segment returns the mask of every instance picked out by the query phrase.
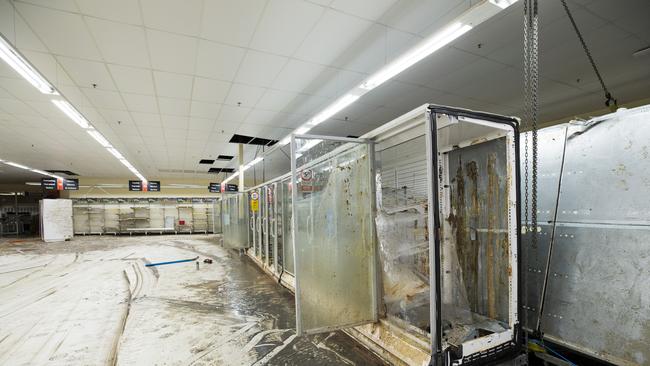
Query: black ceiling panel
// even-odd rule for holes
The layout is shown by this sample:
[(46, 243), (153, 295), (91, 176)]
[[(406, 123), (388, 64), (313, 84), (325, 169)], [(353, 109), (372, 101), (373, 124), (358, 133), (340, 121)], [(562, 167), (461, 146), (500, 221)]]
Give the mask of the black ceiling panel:
[(210, 165), (214, 163), (215, 160), (213, 159), (201, 159), (199, 163), (200, 164), (206, 164)]
[(223, 168), (221, 171), (225, 173), (232, 173), (236, 170), (232, 168)]
[(224, 160), (228, 161), (233, 159), (234, 157), (235, 156), (225, 155), (219, 155), (216, 160)]
[(272, 140), (263, 138), (247, 136), (243, 135), (234, 134), (229, 142), (232, 143), (237, 143), (257, 145), (264, 146), (271, 146), (278, 142), (278, 140)]
[(77, 176), (79, 175), (75, 173), (68, 170), (45, 170), (48, 172), (55, 174), (64, 174), (70, 176)]
[(214, 174), (223, 173), (231, 173), (235, 171), (233, 168), (210, 168), (208, 171), (208, 173), (216, 173)]
[(242, 135), (234, 134), (230, 140), (229, 142), (232, 143), (239, 143), (246, 144), (250, 143), (250, 141), (254, 139), (254, 137)]

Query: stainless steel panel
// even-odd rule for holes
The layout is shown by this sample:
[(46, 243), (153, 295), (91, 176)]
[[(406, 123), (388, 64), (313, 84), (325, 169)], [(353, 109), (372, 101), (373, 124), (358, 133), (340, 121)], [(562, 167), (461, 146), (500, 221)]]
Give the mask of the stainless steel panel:
[[(647, 192), (650, 187), (650, 165), (648, 146), (650, 142), (650, 132), (645, 124), (650, 120), (650, 112), (647, 108), (618, 113), (592, 121), (567, 124), (540, 131), (540, 174), (551, 174), (552, 180), (540, 175), (539, 198), (541, 232), (538, 248), (532, 248), (527, 234), (523, 236), (523, 257), (526, 292), (524, 303), (525, 325), (534, 328), (544, 274), (554, 207), (557, 190), (557, 177), (562, 174), (555, 239), (548, 277), (548, 288), (541, 328), (546, 338), (599, 358), (618, 364), (637, 365), (650, 364), (650, 196)], [(558, 142), (551, 130), (559, 131), (567, 128), (565, 164), (562, 170), (557, 161), (561, 155)], [(545, 212), (549, 206), (550, 216)]]

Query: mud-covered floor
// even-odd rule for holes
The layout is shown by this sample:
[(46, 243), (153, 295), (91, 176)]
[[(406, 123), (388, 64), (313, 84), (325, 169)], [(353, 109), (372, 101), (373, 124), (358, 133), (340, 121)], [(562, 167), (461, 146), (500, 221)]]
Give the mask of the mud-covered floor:
[[(98, 365), (102, 364), (141, 365), (384, 365), (382, 361), (341, 332), (299, 338), (294, 335), (294, 296), (259, 270), (248, 257), (221, 248), (212, 236), (162, 236), (114, 237), (77, 237), (71, 242), (45, 244), (37, 240), (0, 240), (0, 365)], [(146, 268), (146, 263), (192, 258), (197, 256), (200, 262), (199, 268), (192, 262)], [(202, 263), (205, 258), (213, 259), (213, 264)]]

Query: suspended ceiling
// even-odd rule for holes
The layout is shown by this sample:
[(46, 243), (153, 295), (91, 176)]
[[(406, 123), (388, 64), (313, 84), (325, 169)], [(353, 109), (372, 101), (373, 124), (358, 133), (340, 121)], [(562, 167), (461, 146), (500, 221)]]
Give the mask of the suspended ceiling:
[[(221, 154), (236, 155), (236, 145), (227, 143), (234, 133), (273, 139), (282, 138), (371, 73), (468, 8), (472, 1), (360, 0), (245, 0), (164, 0), (43, 0), (0, 1), (0, 30), (147, 178), (204, 177), (209, 167), (198, 162)], [(311, 132), (342, 136), (362, 134), (427, 101), (518, 116), (522, 115), (522, 7), (519, 2), (372, 92)], [(4, 63), (0, 63), (0, 157), (41, 169), (70, 169), (85, 177), (131, 177), (129, 171), (50, 103), (50, 98), (38, 92)], [(621, 103), (650, 97), (650, 59), (633, 57), (632, 52), (650, 45), (650, 1), (628, 0), (624, 6), (608, 0), (568, 0), (608, 86)], [(540, 70), (541, 121), (554, 120), (602, 108), (603, 95), (559, 1), (541, 1)], [(5, 168), (3, 181), (21, 179)], [(247, 160), (261, 148), (246, 147)], [(234, 162), (216, 162), (213, 167), (232, 167)]]

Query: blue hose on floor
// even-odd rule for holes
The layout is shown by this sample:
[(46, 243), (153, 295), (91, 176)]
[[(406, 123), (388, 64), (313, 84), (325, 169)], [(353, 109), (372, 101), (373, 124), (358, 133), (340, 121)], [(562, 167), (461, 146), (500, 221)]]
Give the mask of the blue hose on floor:
[(197, 255), (197, 257), (190, 259), (186, 259), (173, 261), (161, 262), (155, 263), (151, 263), (144, 265), (147, 267), (151, 267), (155, 266), (172, 264), (188, 262), (192, 262), (198, 260), (199, 257)]

